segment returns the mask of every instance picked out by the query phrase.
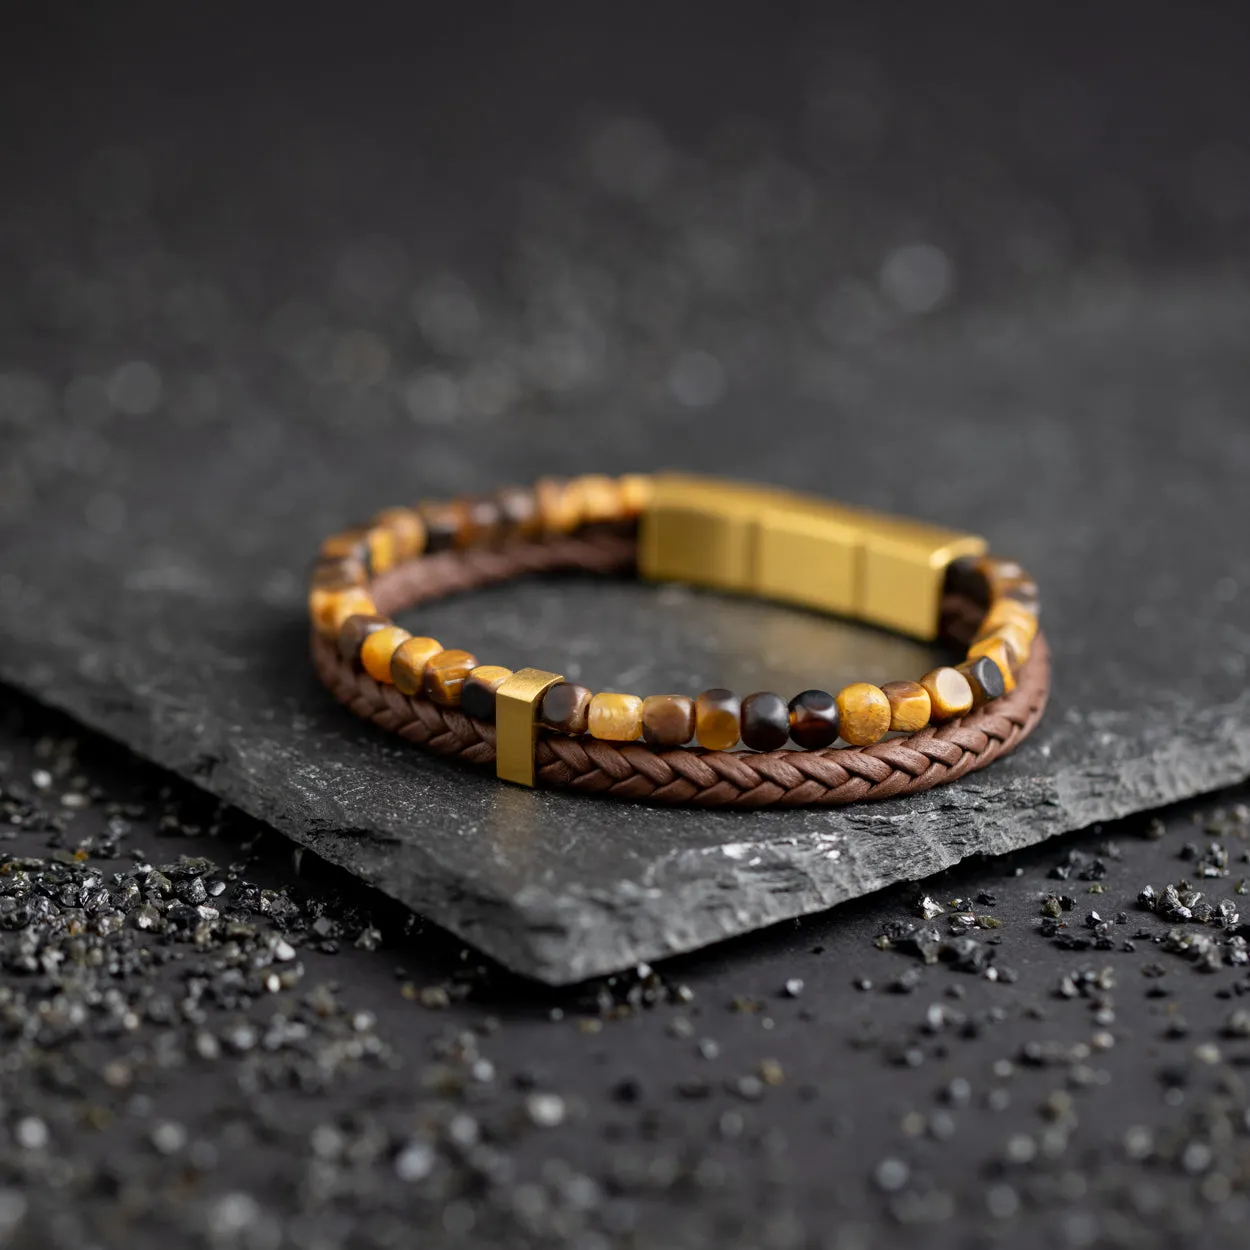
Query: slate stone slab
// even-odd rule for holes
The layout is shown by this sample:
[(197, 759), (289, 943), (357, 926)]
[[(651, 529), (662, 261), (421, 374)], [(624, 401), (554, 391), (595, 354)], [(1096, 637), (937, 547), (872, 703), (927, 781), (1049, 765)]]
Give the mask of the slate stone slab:
[[(1223, 230), (1219, 266), (1180, 246), (1167, 272), (1124, 256), (1124, 198), (1089, 199), (1108, 150), (1046, 109), (1046, 79), (1026, 75), (1012, 87), (1043, 110), (1008, 125), (981, 100), (948, 100), (950, 133), (938, 153), (918, 129), (892, 146), (863, 146), (815, 73), (770, 119), (782, 135), (730, 125), (705, 142), (633, 113), (569, 135), (554, 155), (507, 123), (411, 162), (403, 128), (330, 127), (311, 79), (298, 87), (309, 112), (253, 113), (236, 97), (223, 114), (256, 126), (225, 143), (155, 109), (119, 115), (120, 136), (85, 115), (41, 157), (17, 149), (3, 221), (0, 675), (264, 819), (524, 973), (561, 983), (702, 945), (946, 867), (1250, 776), (1250, 501), (1250, 292), (1235, 196), (1128, 176), (1141, 211)], [(305, 657), (302, 570), (322, 534), (388, 503), (562, 471), (688, 468), (793, 486), (975, 529), (1034, 570), (1044, 588), (1057, 687), (1049, 719), (1019, 756), (963, 784), (912, 800), (838, 812), (734, 814), (671, 812), (516, 791), (405, 749), (350, 718), (318, 688)], [(429, 610), (422, 627), (497, 663), (547, 666), (604, 688), (697, 690), (709, 684), (788, 689), (905, 674), (928, 658), (908, 644), (781, 609), (668, 590), (572, 582), (501, 589)], [(888, 68), (855, 88), (860, 104), (924, 112), (924, 84)], [(1037, 171), (1049, 210), (1020, 195), (1004, 152), (1063, 140), (1076, 145)], [(1207, 66), (1231, 100), (1247, 94), (1235, 64)]]

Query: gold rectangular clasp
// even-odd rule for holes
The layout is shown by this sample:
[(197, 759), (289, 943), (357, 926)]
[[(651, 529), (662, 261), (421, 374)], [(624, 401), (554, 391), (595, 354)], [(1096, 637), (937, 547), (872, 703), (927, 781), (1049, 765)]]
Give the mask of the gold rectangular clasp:
[(532, 668), (525, 668), (514, 673), (503, 681), (496, 691), (496, 775), (501, 779), (529, 787), (535, 784), (535, 752), (538, 706), (547, 689), (564, 679), (561, 675)]
[(945, 569), (953, 558), (985, 553), (985, 541), (975, 536), (907, 520), (897, 519), (815, 498), (768, 488), (676, 474), (660, 474), (653, 478), (650, 499), (640, 518), (639, 574), (653, 580), (671, 580), (764, 597), (839, 614), (930, 640), (937, 637)]

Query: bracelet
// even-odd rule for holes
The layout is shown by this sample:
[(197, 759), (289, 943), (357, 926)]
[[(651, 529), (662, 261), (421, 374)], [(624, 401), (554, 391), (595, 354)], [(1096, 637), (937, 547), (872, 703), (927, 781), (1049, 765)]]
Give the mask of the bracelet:
[[(315, 668), (325, 685), (356, 713), (436, 752), (494, 768), (503, 780), (664, 802), (722, 806), (835, 804), (921, 791), (970, 772), (1013, 750), (1038, 723), (1049, 691), (1049, 663), (1035, 583), (1015, 562), (989, 556), (982, 538), (771, 489), (670, 474), (544, 479), (531, 488), (510, 487), (491, 495), (384, 510), (370, 524), (327, 538), (313, 572), (309, 600)], [(533, 667), (511, 671), (397, 626), (392, 614), (438, 597), (525, 575), (561, 570), (673, 580), (825, 610), (927, 641), (959, 645), (964, 658), (908, 682), (854, 683), (835, 693), (808, 689), (787, 700), (771, 691), (738, 696), (719, 687), (697, 695), (598, 692)]]

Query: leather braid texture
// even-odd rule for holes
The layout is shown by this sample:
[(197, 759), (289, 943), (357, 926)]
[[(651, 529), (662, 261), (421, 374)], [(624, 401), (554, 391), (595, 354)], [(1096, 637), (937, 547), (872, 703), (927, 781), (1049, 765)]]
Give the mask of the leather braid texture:
[[(616, 743), (541, 731), (535, 752), (538, 785), (663, 804), (731, 808), (789, 807), (870, 801), (920, 792), (967, 775), (1016, 749), (1042, 717), (1049, 691), (1050, 663), (1046, 639), (1039, 633), (1013, 692), (949, 723), (860, 748), (722, 752), (689, 747), (655, 751), (640, 743)], [(429, 600), (528, 574), (571, 570), (604, 574), (633, 572), (637, 547), (634, 538), (606, 530), (560, 539), (518, 543), (497, 551), (479, 550), (440, 553), (401, 566), (378, 578), (371, 589), (379, 610), (387, 615)], [(332, 693), (356, 714), (431, 751), (483, 767), (495, 765), (495, 727), (429, 701), (403, 695), (393, 686), (380, 684), (342, 659), (333, 643), (313, 635), (313, 659), (319, 676)]]

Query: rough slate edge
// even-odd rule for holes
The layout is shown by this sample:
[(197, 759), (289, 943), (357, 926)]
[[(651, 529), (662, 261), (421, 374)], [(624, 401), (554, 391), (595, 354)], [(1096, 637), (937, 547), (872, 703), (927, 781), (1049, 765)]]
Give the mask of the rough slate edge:
[[(657, 858), (644, 889), (632, 884), (560, 898), (534, 886), (515, 899), (486, 894), (464, 881), (454, 917), (448, 916), (446, 885), (437, 890), (443, 926), (514, 970), (551, 984), (565, 984), (693, 949), (742, 932), (731, 918), (746, 903), (755, 928), (821, 910), (903, 880), (919, 880), (972, 854), (1002, 854), (1063, 833), (1250, 779), (1250, 690), (1231, 702), (1148, 733), (1145, 751), (1118, 732), (1129, 716), (1057, 728), (1090, 739), (1083, 765), (1043, 779), (1030, 771), (1031, 757), (1053, 745), (1056, 726), (1028, 741), (1015, 756), (974, 777), (918, 797), (840, 810), (839, 816), (852, 826), (847, 848), (871, 844), (871, 853), (856, 859), (854, 874), (822, 872), (836, 839), (821, 836), (800, 813), (793, 813), (802, 830), (783, 859), (772, 852), (775, 837), (751, 841), (751, 813), (716, 813), (719, 818), (742, 827), (741, 840), (714, 848), (679, 849)], [(84, 675), (68, 684), (56, 682), (57, 662), (34, 638), (12, 638), (0, 662), (0, 676), (88, 726), (121, 739), (146, 756), (279, 829), (340, 868), (343, 824), (326, 818), (326, 796), (306, 794), (295, 781), (281, 794), (254, 783), (247, 759), (226, 734), (210, 740), (187, 708), (162, 708), (149, 715), (131, 682), (120, 684), (135, 700), (123, 703), (116, 684), (98, 691)], [(362, 838), (372, 839), (380, 852), (372, 862), (350, 868), (385, 892), (385, 834), (352, 829), (354, 853), (360, 856)], [(520, 796), (538, 805), (607, 801), (536, 792)], [(663, 921), (640, 902), (654, 890), (669, 895)], [(901, 824), (916, 832), (939, 820), (941, 833), (897, 843)], [(968, 846), (976, 811), (976, 844)], [(401, 899), (421, 911), (421, 899)]]

